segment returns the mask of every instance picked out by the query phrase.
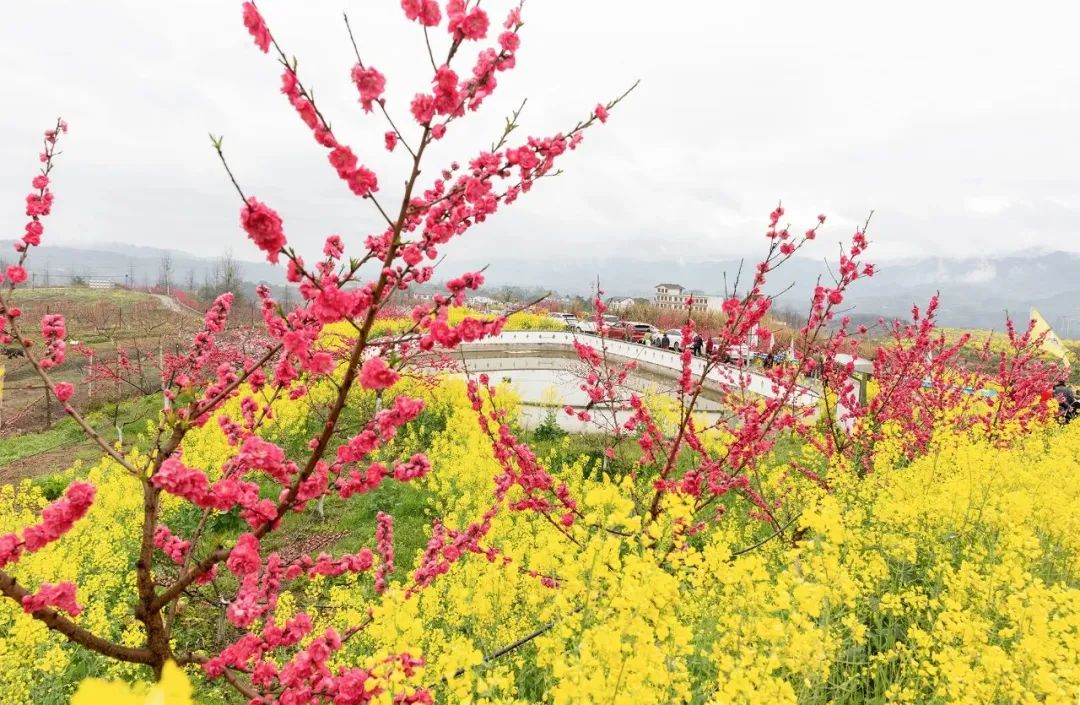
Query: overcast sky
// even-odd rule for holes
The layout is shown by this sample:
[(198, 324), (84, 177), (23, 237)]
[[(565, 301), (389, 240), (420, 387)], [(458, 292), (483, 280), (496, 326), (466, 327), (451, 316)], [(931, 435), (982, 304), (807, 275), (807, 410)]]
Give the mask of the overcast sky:
[[(454, 127), (432, 156), (428, 173), (455, 158), (466, 159), (492, 140), (511, 107), (527, 96), (523, 134), (558, 133), (640, 77), (642, 86), (562, 164), (566, 171), (454, 245), (462, 251), (563, 258), (569, 254), (688, 258), (754, 254), (762, 247), (765, 216), (780, 198), (799, 227), (825, 211), (834, 242), (874, 209), (874, 255), (878, 260), (927, 254), (966, 255), (1041, 249), (1079, 250), (1080, 166), (1080, 42), (1080, 4), (1069, 2), (741, 2), (602, 0), (532, 0), (525, 9), (518, 69), (500, 76), (500, 89), (480, 114)], [(229, 244), (242, 259), (259, 257), (238, 226), (239, 203), (210, 147), (207, 132), (224, 134), (227, 156), (243, 187), (280, 210), (290, 240), (310, 252), (331, 232), (357, 243), (378, 225), (369, 204), (353, 198), (278, 91), (278, 67), (256, 49), (241, 23), (240, 0), (200, 0), (173, 4), (126, 0), (52, 0), (4, 4), (0, 43), (6, 97), (0, 119), (0, 238), (21, 235), (23, 199), (36, 168), (39, 132), (59, 113), (72, 124), (55, 177), (56, 207), (45, 234), (53, 242), (123, 241), (215, 256)], [(353, 60), (340, 12), (349, 11), (365, 60), (387, 73), (389, 110), (411, 126), (406, 103), (430, 78), (420, 27), (405, 21), (397, 0), (264, 0), (259, 6), (284, 49), (300, 58), (300, 71), (338, 132), (379, 174), (384, 199), (399, 192), (407, 154), (384, 152), (382, 116), (362, 113), (347, 75)], [(501, 21), (509, 3), (485, 0), (484, 5)]]

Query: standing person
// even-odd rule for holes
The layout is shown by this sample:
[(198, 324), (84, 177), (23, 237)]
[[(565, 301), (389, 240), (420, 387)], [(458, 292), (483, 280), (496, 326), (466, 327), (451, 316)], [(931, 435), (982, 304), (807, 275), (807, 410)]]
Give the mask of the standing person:
[(705, 351), (707, 356), (710, 357), (713, 355), (714, 349), (714, 344), (713, 339), (711, 336), (707, 338), (705, 345)]
[(700, 333), (696, 333), (693, 340), (692, 347), (692, 351), (695, 356), (700, 356), (703, 344), (703, 339)]
[(1073, 389), (1068, 384), (1067, 379), (1061, 379), (1055, 385), (1053, 389), (1054, 396), (1059, 400), (1059, 413), (1063, 422), (1070, 422), (1077, 414), (1080, 404)]
[(666, 332), (664, 332), (661, 338), (660, 343), (660, 347), (666, 350), (670, 348), (670, 340)]
[(779, 344), (774, 344), (769, 351), (768, 356), (770, 367), (780, 365), (783, 361), (780, 349)]

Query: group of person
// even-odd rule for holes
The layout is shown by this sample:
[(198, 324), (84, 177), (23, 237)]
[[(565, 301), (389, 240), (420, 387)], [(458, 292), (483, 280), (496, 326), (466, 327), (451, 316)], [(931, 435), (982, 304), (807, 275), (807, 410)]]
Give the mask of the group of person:
[[(768, 369), (774, 366), (784, 364), (792, 359), (787, 349), (778, 344), (770, 350), (763, 353), (751, 351), (747, 345), (729, 349), (722, 349), (717, 338), (704, 337), (699, 333), (695, 333), (688, 347), (694, 356), (713, 358), (714, 355), (718, 356), (719, 361), (725, 364), (742, 365), (749, 365), (755, 360), (760, 360), (763, 368)], [(683, 348), (680, 336), (674, 338), (664, 331), (646, 332), (640, 341), (642, 345), (680, 352)], [(743, 348), (741, 352), (736, 348)]]
[[(662, 332), (657, 334), (646, 333), (642, 339), (642, 344), (648, 346), (657, 347), (661, 349), (678, 351), (682, 348), (669, 336), (667, 332)], [(712, 355), (715, 349), (714, 339), (710, 338), (706, 340), (699, 334), (695, 334), (689, 347), (693, 355), (697, 356), (701, 356), (704, 351), (704, 355)]]

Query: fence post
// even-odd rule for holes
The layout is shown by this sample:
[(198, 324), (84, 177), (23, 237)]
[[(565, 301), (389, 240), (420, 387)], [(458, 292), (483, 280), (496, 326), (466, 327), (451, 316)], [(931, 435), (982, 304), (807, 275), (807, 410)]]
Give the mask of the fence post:
[(161, 378), (161, 389), (163, 397), (163, 410), (167, 412), (171, 410), (171, 404), (169, 398), (166, 393), (167, 389), (164, 373), (163, 354), (163, 350), (161, 338), (159, 336), (159, 370)]
[(46, 415), (45, 430), (48, 430), (51, 426), (51, 396), (48, 384), (43, 382), (43, 386), (45, 394), (45, 409)]

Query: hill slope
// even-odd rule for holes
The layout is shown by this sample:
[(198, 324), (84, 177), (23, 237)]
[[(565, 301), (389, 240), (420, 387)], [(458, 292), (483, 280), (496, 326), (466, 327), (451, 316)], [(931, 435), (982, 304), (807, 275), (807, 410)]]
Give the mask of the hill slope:
[[(1006, 312), (1023, 319), (1034, 306), (1066, 337), (1080, 336), (1080, 255), (1056, 252), (1025, 256), (952, 258), (930, 257), (881, 263), (873, 280), (859, 282), (848, 297), (854, 313), (863, 316), (906, 316), (915, 302), (921, 305), (937, 290), (942, 294), (942, 324), (962, 327), (1001, 328)], [(475, 270), (487, 266), (485, 273), (490, 286), (538, 287), (565, 294), (588, 294), (598, 277), (608, 294), (652, 297), (654, 285), (664, 280), (716, 294), (733, 285), (740, 266), (740, 260), (650, 259), (615, 254), (605, 258), (564, 257), (545, 259), (506, 256), (482, 259), (451, 252), (436, 281), (466, 269)], [(162, 257), (168, 251), (173, 260), (173, 284), (195, 289), (214, 274), (217, 258), (200, 257), (175, 250), (112, 244), (77, 247), (46, 245), (36, 252), (29, 269), (37, 285), (68, 283), (73, 277), (109, 279), (118, 283), (153, 284), (158, 280)], [(795, 257), (769, 282), (771, 294), (792, 287), (779, 301), (779, 306), (801, 310), (816, 282), (832, 280), (827, 267), (820, 261)], [(235, 261), (241, 278), (253, 288), (254, 283), (284, 284), (283, 271), (264, 262)], [(748, 272), (753, 261), (747, 260), (743, 267)], [(6, 244), (0, 240), (0, 253)]]

